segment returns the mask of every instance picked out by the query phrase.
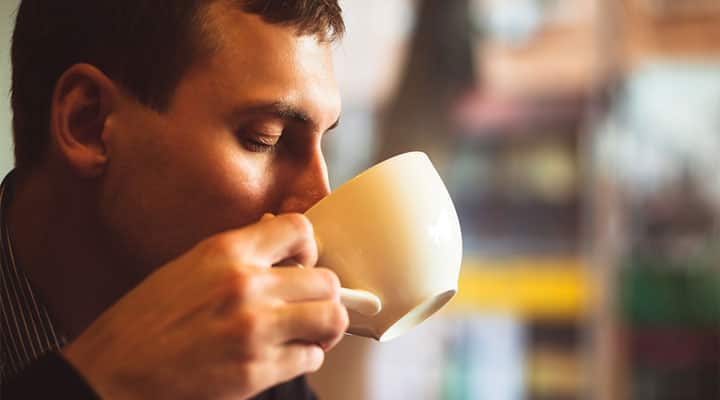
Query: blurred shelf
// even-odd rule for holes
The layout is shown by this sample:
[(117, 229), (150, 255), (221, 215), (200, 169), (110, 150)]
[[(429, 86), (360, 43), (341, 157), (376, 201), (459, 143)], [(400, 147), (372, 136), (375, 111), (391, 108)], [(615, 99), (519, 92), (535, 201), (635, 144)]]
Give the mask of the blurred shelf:
[(590, 100), (585, 92), (555, 92), (520, 95), (510, 95), (494, 93), (479, 89), (468, 93), (460, 99), (452, 116), (458, 127), (458, 134), (466, 138), (479, 138), (506, 141), (511, 138), (533, 138), (539, 135), (562, 136), (577, 136)]
[(458, 293), (448, 307), (448, 313), (481, 312), (497, 312), (510, 313), (525, 319), (580, 319), (588, 314), (593, 296), (588, 268), (582, 261), (576, 258), (517, 258), (502, 260), (485, 260), (474, 258), (464, 260), (460, 280)]

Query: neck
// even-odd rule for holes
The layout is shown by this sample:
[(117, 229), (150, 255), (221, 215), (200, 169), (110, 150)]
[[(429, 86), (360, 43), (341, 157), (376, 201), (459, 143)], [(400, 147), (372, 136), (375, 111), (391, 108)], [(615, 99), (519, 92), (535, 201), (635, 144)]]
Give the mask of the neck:
[(71, 340), (77, 336), (108, 307), (134, 284), (129, 276), (121, 276), (116, 272), (124, 270), (116, 264), (120, 264), (107, 247), (106, 235), (98, 224), (97, 211), (92, 202), (92, 188), (76, 190), (78, 186), (54, 175), (51, 179), (49, 173), (32, 171), (16, 171), (9, 206), (7, 210), (8, 224), (16, 264), (25, 271), (36, 292), (45, 303), (58, 328)]

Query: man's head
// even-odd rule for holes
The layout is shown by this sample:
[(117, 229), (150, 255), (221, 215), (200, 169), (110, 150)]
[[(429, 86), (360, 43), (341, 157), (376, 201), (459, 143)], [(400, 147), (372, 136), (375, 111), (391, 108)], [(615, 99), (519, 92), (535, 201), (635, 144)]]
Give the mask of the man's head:
[(193, 63), (213, 50), (215, 38), (206, 30), (208, 6), (212, 3), (223, 2), (243, 11), (260, 16), (267, 22), (293, 27), (301, 34), (311, 34), (323, 41), (333, 41), (343, 34), (344, 26), (337, 0), (134, 0), (112, 1), (80, 0), (23, 0), (18, 11), (12, 50), (13, 81), (12, 86), (12, 99), (16, 160), (17, 166), (28, 167), (40, 162), (47, 148), (48, 138), (47, 129), (51, 96), (56, 82), (64, 71), (74, 64), (84, 62), (94, 65), (122, 85), (142, 103), (160, 111), (166, 110), (175, 87), (184, 73)]
[(103, 240), (137, 262), (140, 274), (176, 255), (208, 235), (254, 222), (263, 212), (301, 212), (328, 192), (327, 178), (320, 144), (321, 136), (339, 119), (340, 101), (332, 68), (330, 44), (344, 30), (339, 8), (335, 0), (133, 0), (113, 1), (79, 0), (24, 0), (19, 10), (12, 51), (14, 128), (18, 169), (43, 168), (66, 171), (61, 175), (93, 198), (87, 213), (96, 220)]

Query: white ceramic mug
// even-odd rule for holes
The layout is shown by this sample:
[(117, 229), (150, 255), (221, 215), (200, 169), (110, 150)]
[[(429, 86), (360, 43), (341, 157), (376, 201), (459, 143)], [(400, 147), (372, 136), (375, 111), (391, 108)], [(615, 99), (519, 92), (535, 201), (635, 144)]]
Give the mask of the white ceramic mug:
[(436, 312), (452, 298), (457, 290), (462, 254), (461, 233), (458, 218), (451, 199), (443, 182), (427, 156), (419, 151), (399, 155), (378, 164), (352, 179), (313, 206), (306, 214), (314, 227), (319, 250), (318, 265), (333, 270), (339, 277), (343, 287), (341, 295), (343, 303), (348, 307), (350, 316), (349, 333), (385, 341), (403, 334)]

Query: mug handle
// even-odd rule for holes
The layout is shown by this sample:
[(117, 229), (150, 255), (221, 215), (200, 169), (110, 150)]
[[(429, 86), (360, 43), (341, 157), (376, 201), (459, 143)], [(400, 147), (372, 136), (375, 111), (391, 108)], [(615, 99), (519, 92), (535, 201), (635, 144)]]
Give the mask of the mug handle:
[(370, 317), (378, 314), (382, 309), (382, 303), (378, 296), (368, 291), (355, 289), (349, 289), (342, 287), (344, 288), (340, 288), (340, 295), (341, 303), (347, 308), (365, 316)]
[[(368, 291), (356, 289), (350, 289), (342, 287), (340, 289), (340, 298), (341, 302), (345, 307), (358, 313), (364, 316), (371, 317), (378, 314), (382, 309), (382, 302), (378, 296)], [(289, 265), (285, 263), (279, 263), (285, 265), (275, 265), (278, 267), (289, 267), (304, 268), (300, 263), (290, 263)]]

